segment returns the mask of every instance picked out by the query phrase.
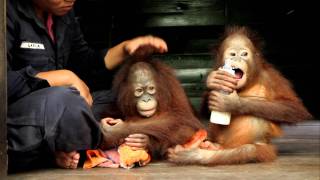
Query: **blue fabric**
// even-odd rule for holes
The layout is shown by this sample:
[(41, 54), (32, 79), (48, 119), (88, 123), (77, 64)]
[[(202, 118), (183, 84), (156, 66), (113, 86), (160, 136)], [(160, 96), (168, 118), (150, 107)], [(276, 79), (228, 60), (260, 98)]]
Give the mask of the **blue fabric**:
[[(45, 80), (34, 77), (40, 71), (46, 71), (62, 69), (68, 69), (73, 71), (82, 79), (90, 85), (88, 86), (93, 86), (92, 82), (102, 74), (105, 82), (111, 82), (114, 72), (106, 70), (104, 63), (104, 57), (106, 50), (96, 51), (90, 48), (84, 38), (77, 19), (72, 11), (61, 17), (53, 17), (54, 21), (54, 31), (56, 39), (56, 43), (52, 42), (45, 26), (36, 16), (32, 6), (32, 2), (28, 0), (11, 0), (7, 2), (7, 57), (8, 65), (7, 72), (8, 96), (8, 102), (11, 103), (24, 96), (32, 92), (49, 86)], [(33, 48), (34, 44), (40, 44), (41, 48)], [(22, 46), (26, 44), (29, 46)]]
[(113, 98), (105, 93), (93, 93), (94, 103), (93, 110), (89, 107), (76, 89), (65, 87), (50, 87), (47, 81), (34, 76), (39, 72), (62, 69), (68, 69), (74, 72), (83, 80), (90, 85), (90, 80), (103, 73), (102, 78), (110, 84), (114, 72), (106, 70), (104, 63), (104, 56), (107, 50), (100, 51), (96, 51), (90, 48), (84, 39), (77, 19), (72, 11), (61, 17), (53, 17), (54, 23), (55, 43), (52, 42), (43, 23), (36, 17), (31, 0), (7, 0), (7, 61), (8, 113), (7, 117), (9, 168), (20, 168), (32, 167), (41, 160), (54, 158), (53, 153), (56, 151), (63, 151), (67, 152), (72, 151), (96, 148), (100, 142), (101, 134), (96, 117), (99, 119), (102, 113), (106, 108), (105, 104), (112, 103)]
[[(50, 156), (54, 158), (53, 153), (56, 151), (62, 151), (66, 152), (93, 149), (98, 147), (102, 138), (98, 120), (94, 116), (91, 107), (89, 107), (83, 98), (79, 95), (79, 91), (73, 88), (63, 87), (49, 87), (31, 93), (8, 106), (8, 115), (7, 122), (9, 163), (11, 167), (15, 165), (22, 166), (30, 166), (36, 162), (37, 158), (43, 158), (42, 155)], [(101, 92), (94, 95), (94, 99), (97, 99), (95, 107), (99, 104), (100, 109), (106, 109), (102, 106), (114, 101), (112, 96), (105, 96), (110, 93), (107, 91)], [(9, 154), (23, 154), (24, 152), (26, 156), (12, 156)], [(27, 154), (32, 154), (33, 157), (28, 157)], [(19, 161), (19, 165), (14, 162)]]

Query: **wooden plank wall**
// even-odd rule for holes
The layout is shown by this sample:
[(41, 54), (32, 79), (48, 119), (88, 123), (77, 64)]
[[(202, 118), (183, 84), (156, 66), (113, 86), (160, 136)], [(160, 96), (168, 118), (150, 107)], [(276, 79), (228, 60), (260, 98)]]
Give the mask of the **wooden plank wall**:
[(7, 156), (6, 125), (6, 107), (7, 102), (6, 93), (7, 88), (6, 87), (6, 61), (5, 34), (5, 30), (6, 24), (5, 17), (5, 0), (0, 0), (0, 105), (0, 157), (0, 179), (5, 179), (5, 177), (7, 173)]
[[(247, 25), (258, 31), (265, 41), (264, 52), (268, 60), (276, 66), (293, 84), (298, 94), (315, 117), (319, 119), (320, 96), (315, 96), (316, 90), (312, 82), (305, 79), (316, 76), (314, 69), (316, 61), (313, 57), (309, 57), (306, 38), (310, 33), (305, 34), (308, 20), (312, 18), (306, 16), (301, 8), (308, 3), (298, 3), (287, 0), (282, 1), (270, 0), (243, 0), (239, 1), (229, 0), (146, 0), (128, 1), (120, 0), (111, 2), (102, 0), (83, 0), (77, 2), (76, 11), (79, 17), (86, 37), (92, 45), (99, 48), (116, 44), (122, 41), (139, 35), (152, 34), (163, 37), (167, 41), (169, 48), (169, 54), (159, 57), (177, 69), (177, 73), (194, 105), (198, 106), (200, 95), (203, 89), (203, 81), (207, 72), (213, 62), (210, 51), (217, 44), (217, 40), (223, 31), (225, 25), (234, 24)], [(311, 59), (307, 62), (300, 60), (304, 59)], [(92, 21), (96, 18), (100, 21)]]

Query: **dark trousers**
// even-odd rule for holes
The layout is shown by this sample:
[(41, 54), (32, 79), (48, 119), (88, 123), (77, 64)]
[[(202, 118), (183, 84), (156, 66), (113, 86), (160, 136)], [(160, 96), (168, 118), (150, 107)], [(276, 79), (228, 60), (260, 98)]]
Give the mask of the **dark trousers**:
[(101, 114), (107, 106), (113, 103), (114, 99), (111, 93), (104, 91), (93, 93), (94, 102), (92, 108), (88, 106), (83, 98), (79, 95), (79, 91), (73, 88), (63, 87), (49, 87), (34, 92), (9, 105), (8, 106), (7, 131), (8, 147), (9, 171), (24, 169), (50, 166), (54, 165), (54, 152), (59, 151), (69, 152), (74, 151), (79, 151), (97, 148), (102, 138), (99, 126), (99, 121), (102, 115)]

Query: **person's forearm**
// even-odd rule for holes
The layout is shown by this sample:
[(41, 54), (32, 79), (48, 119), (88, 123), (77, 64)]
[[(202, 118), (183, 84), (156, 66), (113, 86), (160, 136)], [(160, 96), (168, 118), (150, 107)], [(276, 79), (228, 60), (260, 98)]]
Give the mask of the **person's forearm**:
[(72, 85), (72, 78), (73, 72), (72, 72), (68, 70), (55, 70), (53, 71), (41, 72), (36, 75), (36, 77), (47, 80), (47, 81), (50, 85), (51, 86), (68, 86)]
[(121, 43), (108, 50), (108, 51), (104, 58), (105, 65), (107, 69), (111, 70), (113, 69), (123, 62), (124, 59), (127, 58), (128, 54), (125, 50), (125, 46), (127, 42), (128, 41), (125, 41)]

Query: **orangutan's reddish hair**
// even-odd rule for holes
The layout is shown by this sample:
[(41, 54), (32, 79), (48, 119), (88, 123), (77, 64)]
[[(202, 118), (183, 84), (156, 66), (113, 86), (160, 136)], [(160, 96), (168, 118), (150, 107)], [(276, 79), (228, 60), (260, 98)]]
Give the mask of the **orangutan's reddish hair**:
[[(113, 84), (113, 91), (117, 93), (117, 105), (121, 112), (124, 119), (124, 127), (112, 132), (108, 132), (104, 133), (104, 143), (106, 146), (118, 143), (119, 140), (128, 136), (129, 134), (140, 133), (148, 135), (150, 139), (150, 144), (147, 146), (153, 155), (159, 155), (163, 158), (166, 153), (168, 148), (177, 144), (182, 144), (189, 140), (194, 133), (203, 126), (193, 113), (193, 110), (184, 90), (177, 79), (172, 68), (158, 60), (153, 60), (149, 59), (145, 60), (137, 60), (133, 59), (124, 64), (115, 77)], [(140, 68), (144, 68), (151, 69), (155, 83), (156, 91), (156, 99), (158, 104), (156, 113), (150, 117), (141, 117), (137, 111), (134, 94), (134, 90), (130, 80), (130, 71), (133, 66)]]
[[(214, 150), (210, 151), (199, 148), (189, 149), (183, 149), (178, 147), (170, 151), (169, 160), (176, 163), (205, 164), (209, 164), (213, 165), (220, 164), (231, 164), (253, 162), (264, 162), (274, 160), (277, 156), (275, 148), (271, 143), (272, 138), (281, 135), (280, 123), (293, 123), (313, 118), (312, 117), (294, 91), (289, 82), (285, 77), (263, 58), (261, 51), (261, 44), (257, 35), (245, 27), (230, 27), (226, 31), (221, 44), (216, 55), (214, 70), (223, 65), (225, 58), (230, 58), (224, 54), (230, 49), (235, 52), (231, 56), (235, 58), (233, 66), (236, 70), (240, 71), (235, 62), (247, 65), (247, 68), (240, 77), (238, 75), (238, 83), (242, 80), (244, 73), (247, 77), (246, 81), (242, 87), (235, 90), (230, 97), (219, 94), (214, 90), (208, 90), (205, 95), (203, 109), (209, 114), (208, 101), (211, 92), (211, 101), (217, 102), (221, 99), (228, 102), (228, 110), (231, 114), (230, 125), (222, 125), (210, 123), (209, 128), (210, 140), (217, 143), (222, 147), (218, 150)], [(244, 55), (247, 59), (238, 56), (242, 50), (251, 56)], [(220, 80), (221, 82), (227, 78)]]
[[(183, 113), (187, 113), (192, 112), (191, 106), (185, 93), (179, 82), (176, 77), (172, 68), (163, 63), (158, 60), (149, 60), (148, 64), (152, 71), (155, 75), (154, 76), (157, 85), (157, 99), (159, 103), (158, 113), (167, 112), (174, 112), (179, 114), (179, 112)], [(138, 115), (135, 108), (136, 104), (132, 101), (133, 97), (134, 99), (132, 86), (129, 82), (129, 75), (130, 69), (132, 65), (138, 62), (138, 60), (132, 60), (123, 65), (123, 66), (116, 75), (113, 84), (113, 91), (118, 92), (117, 99), (117, 105), (121, 112), (127, 116), (134, 116)]]

